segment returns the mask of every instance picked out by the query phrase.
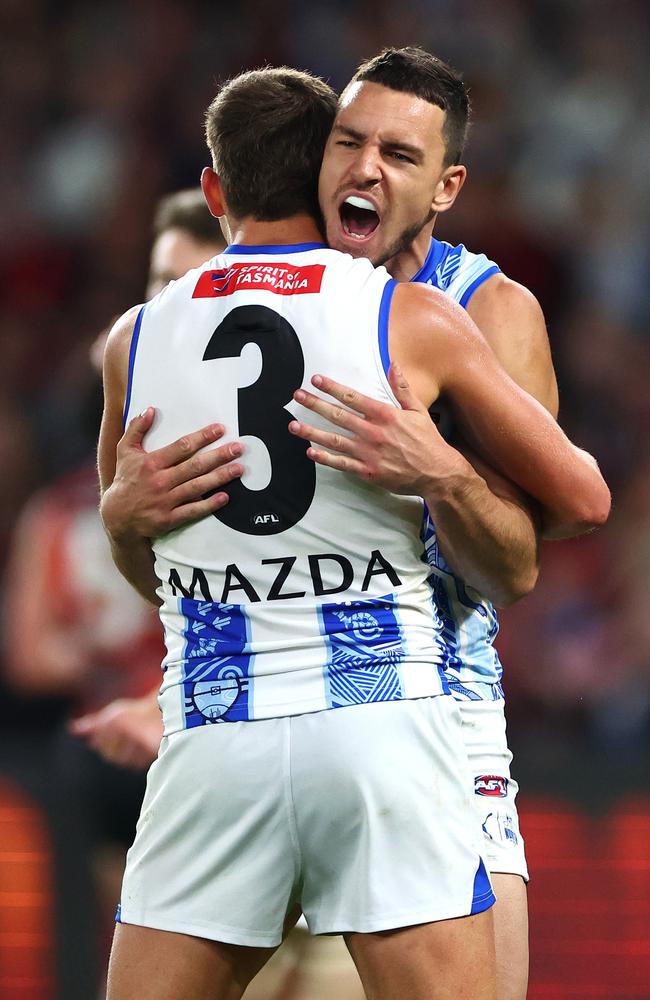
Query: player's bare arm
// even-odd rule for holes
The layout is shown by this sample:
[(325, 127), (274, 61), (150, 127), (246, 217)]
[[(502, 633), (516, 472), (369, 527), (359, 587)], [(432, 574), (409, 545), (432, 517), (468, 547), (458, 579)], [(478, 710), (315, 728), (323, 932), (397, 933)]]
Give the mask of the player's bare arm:
[(535, 296), (525, 287), (502, 274), (497, 274), (490, 278), (474, 292), (466, 308), (467, 313), (476, 324), (506, 371), (515, 382), (537, 400), (556, 418), (558, 414), (558, 389), (543, 312)]
[[(610, 494), (591, 456), (586, 456), (572, 445), (547, 411), (514, 383), (500, 365), (476, 326), (461, 308), (438, 292), (421, 285), (401, 285), (396, 288), (390, 323), (390, 346), (392, 357), (397, 357), (420, 403), (427, 407), (443, 393), (456, 405), (456, 416), (465, 435), (484, 458), (543, 505), (545, 516), (557, 535), (582, 533), (605, 522), (610, 508)], [(337, 434), (327, 439), (312, 437), (313, 428), (291, 429), (341, 454), (312, 450), (312, 457), (321, 464), (373, 478), (368, 459), (377, 441), (373, 422), (396, 419), (378, 411), (377, 404), (346, 387), (321, 378), (315, 384), (361, 415), (346, 415), (342, 407), (335, 407), (307, 392), (299, 401), (352, 433), (352, 439)], [(422, 465), (415, 492), (426, 498), (429, 487), (427, 470)]]
[(225, 506), (229, 497), (220, 489), (243, 473), (243, 466), (231, 460), (241, 455), (242, 447), (237, 441), (217, 449), (202, 450), (223, 436), (224, 428), (218, 424), (209, 425), (154, 452), (147, 452), (143, 446), (144, 437), (155, 419), (155, 411), (151, 407), (132, 420), (124, 433), (122, 423), (128, 376), (128, 359), (133, 329), (138, 311), (137, 307), (126, 313), (114, 326), (109, 336), (104, 357), (104, 384), (105, 404), (98, 449), (98, 463), (102, 498), (99, 510), (110, 541), (114, 561), (122, 574), (146, 600), (158, 605), (156, 592), (159, 582), (155, 574), (149, 539), (168, 532), (179, 526), (204, 517)]
[[(474, 294), (466, 310), (479, 327), (506, 371), (515, 382), (546, 407), (553, 416), (557, 418), (559, 403), (557, 382), (553, 366), (545, 321), (540, 305), (529, 290), (503, 275), (497, 275), (490, 279)], [(569, 537), (567, 532), (558, 532), (554, 522), (542, 521), (541, 530), (542, 538)], [(591, 455), (574, 445), (575, 453), (582, 462), (590, 463), (597, 472), (597, 464)]]
[[(444, 469), (440, 469), (440, 488), (436, 497), (429, 495), (428, 502), (441, 552), (453, 571), (499, 607), (506, 606), (532, 589), (538, 577), (541, 528), (538, 505), (510, 481), (493, 470), (456, 435), (453, 443), (469, 461), (475, 473), (459, 479), (444, 477)], [(474, 292), (466, 308), (511, 378), (557, 417), (558, 399), (557, 385), (543, 313), (535, 297), (524, 287), (500, 273), (490, 278)]]
[[(373, 475), (378, 483), (391, 482), (391, 489), (412, 490), (413, 473), (419, 476), (425, 467), (431, 472), (427, 501), (434, 520), (441, 551), (454, 572), (499, 607), (507, 606), (533, 589), (539, 570), (539, 518), (537, 505), (516, 486), (485, 463), (463, 442), (456, 440), (454, 449), (444, 443), (423, 414), (417, 420), (417, 433), (411, 434), (414, 407), (420, 407), (419, 402), (405, 397), (391, 377), (391, 384), (402, 407), (382, 429), (381, 441), (375, 442)], [(484, 333), (510, 375), (556, 415), (557, 389), (542, 311), (534, 297), (525, 289), (500, 274), (487, 281), (472, 297), (470, 307), (477, 299), (476, 319), (485, 325)], [(468, 461), (461, 462), (456, 448)]]

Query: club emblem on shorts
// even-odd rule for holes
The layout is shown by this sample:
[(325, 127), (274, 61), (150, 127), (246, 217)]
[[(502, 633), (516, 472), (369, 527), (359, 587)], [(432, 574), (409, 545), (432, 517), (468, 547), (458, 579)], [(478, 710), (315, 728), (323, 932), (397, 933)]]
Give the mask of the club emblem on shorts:
[(508, 786), (508, 779), (502, 776), (492, 775), (480, 775), (475, 777), (475, 794), (484, 796), (495, 797), (506, 797)]
[(518, 843), (518, 837), (513, 820), (507, 813), (491, 812), (487, 814), (482, 825), (483, 832), (488, 841), (499, 843), (507, 847), (516, 847)]
[(236, 701), (241, 689), (241, 682), (237, 676), (227, 676), (217, 679), (195, 682), (192, 694), (192, 700), (197, 710), (209, 721), (214, 722), (226, 714)]

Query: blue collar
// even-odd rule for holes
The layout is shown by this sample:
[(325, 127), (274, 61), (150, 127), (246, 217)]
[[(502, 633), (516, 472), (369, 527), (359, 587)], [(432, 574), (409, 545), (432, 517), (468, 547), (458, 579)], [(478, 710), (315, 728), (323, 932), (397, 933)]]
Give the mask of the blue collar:
[(283, 255), (304, 252), (319, 249), (328, 249), (326, 245), (322, 243), (302, 243), (304, 244), (282, 245), (252, 246), (248, 245), (232, 245), (227, 247), (223, 252), (225, 254), (248, 255), (270, 254), (277, 255)]

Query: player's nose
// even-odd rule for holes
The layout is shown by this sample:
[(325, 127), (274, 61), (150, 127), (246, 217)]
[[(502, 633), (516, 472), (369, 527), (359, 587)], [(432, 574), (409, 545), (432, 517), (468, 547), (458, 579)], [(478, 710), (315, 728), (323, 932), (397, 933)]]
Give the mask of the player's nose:
[(370, 146), (366, 146), (359, 149), (357, 154), (351, 166), (351, 173), (353, 179), (358, 185), (376, 183), (381, 179), (381, 165), (380, 158), (377, 151)]

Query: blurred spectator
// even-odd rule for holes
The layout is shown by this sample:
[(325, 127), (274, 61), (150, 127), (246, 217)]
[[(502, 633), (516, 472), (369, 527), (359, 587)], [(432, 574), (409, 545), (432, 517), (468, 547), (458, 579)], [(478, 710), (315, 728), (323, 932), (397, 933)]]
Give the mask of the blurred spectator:
[[(99, 493), (94, 454), (102, 408), (101, 380), (86, 354), (85, 369), (76, 362), (62, 381), (72, 389), (84, 387), (83, 405), (77, 406), (76, 415), (84, 420), (80, 435), (92, 457), (33, 496), (18, 518), (5, 584), (5, 676), (12, 689), (26, 697), (65, 699), (76, 713), (96, 713), (110, 702), (127, 703), (159, 687), (163, 644), (158, 613), (135, 594), (115, 569), (98, 512)], [(95, 876), (108, 935), (119, 892), (124, 854), (132, 842), (144, 788), (143, 772), (126, 773), (95, 754), (78, 739), (61, 732), (56, 751), (61, 790), (93, 846)], [(148, 295), (207, 259), (225, 246), (217, 221), (210, 214), (199, 189), (168, 196), (159, 205), (155, 222)], [(141, 768), (141, 760), (121, 760), (117, 745), (106, 757)]]

